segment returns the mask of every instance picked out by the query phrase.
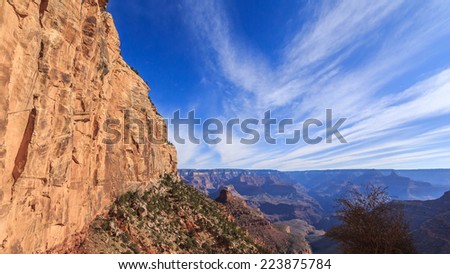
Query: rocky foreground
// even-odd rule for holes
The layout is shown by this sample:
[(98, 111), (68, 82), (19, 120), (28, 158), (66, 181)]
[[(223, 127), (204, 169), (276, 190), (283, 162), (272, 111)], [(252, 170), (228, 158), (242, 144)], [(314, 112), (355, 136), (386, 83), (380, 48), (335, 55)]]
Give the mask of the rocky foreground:
[(130, 192), (118, 198), (111, 207), (107, 214), (97, 217), (88, 230), (87, 238), (71, 251), (75, 253), (186, 253), (233, 253), (311, 253), (311, 249), (303, 237), (292, 235), (273, 226), (269, 221), (265, 220), (261, 213), (245, 205), (244, 201), (234, 196), (225, 189), (216, 202), (172, 176), (165, 176), (156, 185), (144, 192)]
[(88, 237), (72, 252), (85, 253), (205, 253), (258, 253), (267, 251), (261, 244), (257, 244), (247, 232), (236, 224), (232, 215), (220, 204), (215, 202), (196, 190), (171, 176), (165, 176), (154, 186), (143, 192), (129, 192), (119, 197), (113, 204), (107, 214), (98, 217), (91, 225), (88, 232)]

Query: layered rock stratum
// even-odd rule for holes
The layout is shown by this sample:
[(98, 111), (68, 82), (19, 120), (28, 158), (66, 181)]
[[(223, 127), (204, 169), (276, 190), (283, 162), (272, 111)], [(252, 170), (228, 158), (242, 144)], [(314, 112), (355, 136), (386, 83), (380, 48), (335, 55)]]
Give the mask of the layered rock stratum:
[(108, 207), (115, 198), (127, 192), (149, 187), (164, 173), (176, 173), (176, 149), (166, 141), (166, 125), (148, 98), (149, 87), (124, 61), (120, 54), (119, 39), (111, 16), (106, 10), (106, 0), (60, 1), (36, 0), (0, 0), (0, 172), (2, 181), (0, 187), (0, 253), (32, 253), (61, 252), (81, 241), (91, 221)]

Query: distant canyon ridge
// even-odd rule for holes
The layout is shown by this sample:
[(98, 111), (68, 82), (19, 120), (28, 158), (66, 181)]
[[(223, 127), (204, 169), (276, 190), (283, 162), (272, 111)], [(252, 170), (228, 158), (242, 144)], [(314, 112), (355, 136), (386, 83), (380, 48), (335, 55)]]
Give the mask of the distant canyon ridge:
[(315, 253), (329, 252), (338, 252), (336, 244), (321, 236), (329, 229), (338, 222), (334, 216), (336, 203), (336, 199), (344, 197), (349, 189), (362, 189), (369, 184), (386, 187), (389, 194), (395, 202), (402, 203), (404, 207), (407, 219), (413, 232), (418, 251), (424, 253), (450, 253), (449, 247), (450, 235), (450, 224), (447, 217), (450, 212), (450, 185), (450, 169), (424, 170), (336, 170), (302, 171), (251, 170), (229, 169), (197, 170), (193, 169), (182, 169), (178, 171), (182, 179), (192, 186), (213, 198), (217, 198), (222, 188), (226, 188), (258, 210), (269, 220), (275, 224), (309, 239)]

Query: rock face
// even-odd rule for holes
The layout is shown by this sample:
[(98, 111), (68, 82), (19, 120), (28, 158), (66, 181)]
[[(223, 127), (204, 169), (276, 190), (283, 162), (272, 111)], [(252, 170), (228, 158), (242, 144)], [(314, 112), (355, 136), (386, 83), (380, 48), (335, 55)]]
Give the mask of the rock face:
[(149, 87), (124, 61), (120, 54), (118, 35), (111, 16), (105, 9), (106, 0), (56, 1), (0, 0), (0, 172), (2, 181), (0, 185), (0, 253), (23, 253), (64, 252), (66, 248), (80, 239), (88, 224), (110, 204), (113, 199), (126, 192), (149, 186), (164, 173), (176, 173), (176, 149), (167, 143), (166, 124), (147, 97)]

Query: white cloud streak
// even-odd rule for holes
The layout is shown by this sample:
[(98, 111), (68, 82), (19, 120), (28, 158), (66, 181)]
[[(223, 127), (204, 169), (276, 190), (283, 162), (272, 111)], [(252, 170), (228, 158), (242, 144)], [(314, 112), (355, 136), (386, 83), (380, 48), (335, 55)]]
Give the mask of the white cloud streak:
[[(332, 108), (336, 117), (348, 117), (348, 122), (343, 132), (349, 144), (327, 144), (291, 146), (258, 144), (250, 147), (239, 144), (228, 145), (224, 144), (208, 147), (209, 154), (203, 158), (201, 167), (218, 167), (222, 166), (250, 168), (307, 169), (374, 167), (429, 167), (428, 162), (436, 158), (440, 161), (435, 165), (444, 165), (450, 162), (443, 160), (450, 148), (448, 124), (441, 118), (450, 114), (450, 70), (433, 68), (424, 71), (429, 77), (416, 77), (415, 82), (407, 82), (410, 87), (396, 90), (388, 89), (389, 83), (396, 82), (426, 61), (427, 51), (431, 56), (436, 44), (444, 38), (450, 38), (450, 6), (444, 1), (419, 2), (381, 1), (338, 1), (330, 5), (321, 5), (315, 20), (302, 25), (289, 43), (283, 47), (283, 56), (279, 66), (271, 68), (270, 58), (245, 44), (235, 31), (220, 1), (187, 1), (187, 16), (192, 28), (200, 43), (205, 44), (217, 62), (217, 68), (212, 69), (211, 73), (220, 73), (224, 79), (235, 86), (234, 98), (226, 101), (224, 109), (234, 111), (228, 114), (243, 117), (261, 117), (264, 110), (271, 109), (289, 118), (323, 117), (326, 108)], [(185, 150), (190, 155), (201, 155), (199, 146), (178, 147), (182, 167), (194, 167), (184, 155)], [(362, 60), (355, 60), (354, 53), (365, 47), (371, 48)], [(432, 132), (415, 134), (416, 129), (428, 127)], [(351, 66), (347, 65), (349, 61), (356, 62)], [(430, 123), (430, 119), (437, 119)]]

